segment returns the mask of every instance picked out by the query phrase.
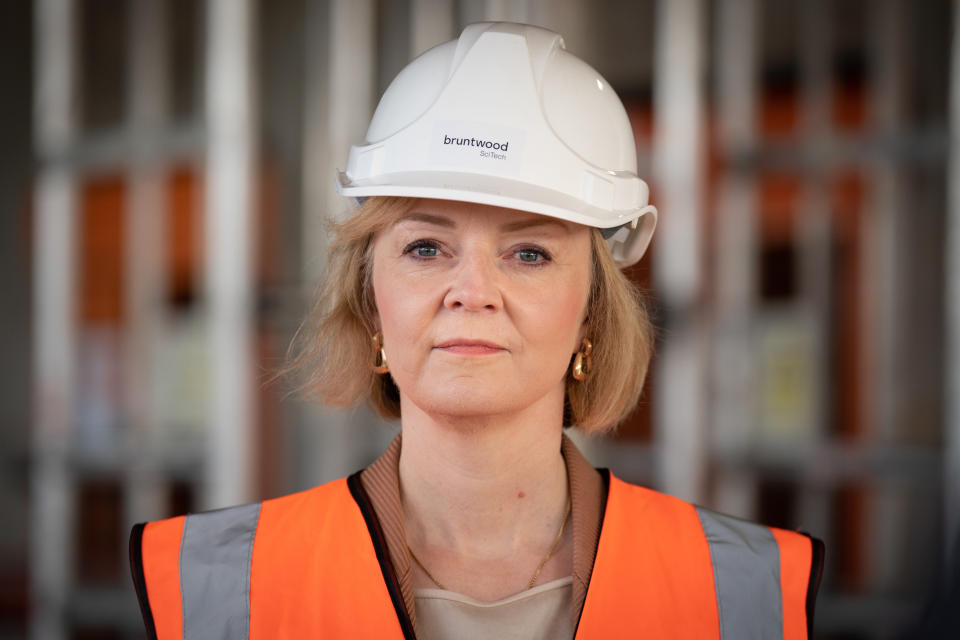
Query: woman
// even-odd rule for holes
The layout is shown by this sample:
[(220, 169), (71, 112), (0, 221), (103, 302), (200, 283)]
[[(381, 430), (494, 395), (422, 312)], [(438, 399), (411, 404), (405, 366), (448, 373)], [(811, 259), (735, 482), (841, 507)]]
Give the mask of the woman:
[(469, 26), (458, 39), (425, 53), (401, 71), (378, 105), (364, 145), (353, 147), (346, 171), (337, 175), (340, 192), (365, 201), (349, 219), (335, 226), (328, 274), (312, 326), (304, 332), (297, 366), (314, 372), (308, 385), (326, 402), (349, 406), (366, 398), (384, 415), (401, 419), (401, 433), (378, 462), (347, 479), (258, 504), (136, 526), (130, 543), (134, 577), (148, 629), (158, 637), (685, 638), (803, 638), (808, 633), (822, 556), (821, 544), (803, 535), (739, 521), (618, 480), (589, 466), (562, 430), (571, 425), (591, 433), (611, 428), (629, 412), (639, 395), (650, 354), (650, 329), (635, 292), (617, 267), (638, 261), (649, 241), (657, 215), (637, 174), (633, 138), (623, 107), (609, 86), (585, 63), (565, 52), (559, 35), (532, 26), (488, 23)]

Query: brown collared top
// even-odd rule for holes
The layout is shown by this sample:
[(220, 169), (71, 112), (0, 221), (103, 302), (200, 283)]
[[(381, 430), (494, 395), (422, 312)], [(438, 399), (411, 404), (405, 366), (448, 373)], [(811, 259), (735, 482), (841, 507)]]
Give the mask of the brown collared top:
[[(568, 437), (563, 435), (561, 449), (567, 468), (570, 495), (573, 543), (572, 626), (576, 628), (583, 606), (594, 562), (602, 522), (606, 491), (602, 477), (586, 460)], [(416, 630), (415, 601), (409, 554), (407, 548), (399, 486), (399, 464), (402, 436), (398, 435), (381, 457), (361, 473), (361, 482), (369, 497), (384, 535), (408, 615)]]

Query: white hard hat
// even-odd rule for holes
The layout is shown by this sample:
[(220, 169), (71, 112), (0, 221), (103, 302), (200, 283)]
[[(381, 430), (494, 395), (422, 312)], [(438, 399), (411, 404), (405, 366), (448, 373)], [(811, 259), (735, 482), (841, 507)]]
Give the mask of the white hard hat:
[(363, 144), (351, 146), (346, 171), (337, 171), (337, 188), (345, 197), (401, 196), (458, 200), (530, 211), (602, 229), (617, 263), (625, 267), (637, 262), (645, 252), (656, 224), (657, 210), (648, 203), (649, 189), (637, 175), (635, 140), (624, 107), (608, 83), (591, 67), (565, 50), (562, 36), (540, 27), (510, 23), (479, 23), (467, 26), (458, 39), (437, 46), (414, 59), (394, 79), (379, 102)]

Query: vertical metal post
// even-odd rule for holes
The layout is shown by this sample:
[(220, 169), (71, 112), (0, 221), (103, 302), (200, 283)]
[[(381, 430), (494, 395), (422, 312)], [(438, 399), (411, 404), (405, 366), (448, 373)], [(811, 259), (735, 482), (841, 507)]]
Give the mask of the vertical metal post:
[[(376, 43), (376, 22), (375, 3), (371, 0), (333, 0), (328, 3), (313, 1), (307, 5), (309, 43), (305, 68), (307, 75), (304, 133), (304, 203), (305, 217), (304, 275), (306, 283), (316, 283), (322, 278), (327, 250), (327, 221), (346, 213), (352, 206), (334, 189), (334, 171), (345, 167), (349, 146), (363, 140), (374, 106)], [(304, 405), (297, 438), (301, 455), (299, 485), (306, 486), (340, 477), (369, 462), (370, 449), (377, 449), (389, 435), (365, 410), (346, 412), (329, 407)]]
[(411, 36), (411, 57), (417, 56), (432, 47), (455, 37), (455, 11), (454, 0), (411, 0), (410, 18)]
[[(376, 55), (376, 16), (374, 3), (370, 0), (332, 0), (331, 5), (331, 22), (328, 36), (330, 44), (328, 138), (330, 146), (329, 154), (334, 166), (338, 168), (345, 167), (350, 145), (363, 140), (375, 103), (375, 81), (374, 74)], [(338, 212), (346, 209), (346, 202), (333, 188), (329, 188), (328, 211)], [(332, 170), (322, 179), (329, 182), (333, 180)]]
[[(305, 283), (303, 308), (310, 309), (315, 286), (322, 279), (327, 249), (327, 222), (334, 212), (328, 209), (333, 198), (333, 178), (336, 167), (330, 140), (329, 116), (332, 102), (336, 98), (331, 91), (331, 70), (333, 54), (329, 36), (331, 29), (330, 1), (309, 0), (306, 5), (305, 41), (306, 45), (302, 163), (304, 178), (302, 182), (303, 220), (302, 274)], [(333, 436), (327, 426), (330, 421), (344, 422), (344, 418), (325, 407), (303, 402), (300, 406), (297, 431), (293, 434), (296, 475), (294, 479), (295, 486), (305, 488), (334, 478), (326, 472), (328, 466), (344, 456), (340, 440), (332, 441)]]
[(151, 393), (155, 368), (152, 356), (162, 333), (164, 273), (163, 264), (166, 231), (162, 166), (152, 151), (166, 123), (169, 79), (167, 65), (167, 3), (162, 0), (135, 0), (132, 6), (130, 30), (131, 60), (128, 85), (129, 124), (134, 150), (129, 174), (130, 194), (128, 213), (125, 293), (127, 322), (125, 341), (125, 412), (129, 426), (125, 445), (130, 448), (127, 490), (125, 494), (125, 524), (162, 517), (161, 483), (149, 439), (157, 433), (156, 416), (151, 406)]
[(211, 369), (211, 391), (209, 412), (207, 484), (201, 498), (204, 509), (250, 501), (254, 485), (251, 442), (257, 413), (253, 360), (254, 312), (253, 248), (256, 181), (256, 121), (254, 79), (254, 28), (256, 3), (251, 0), (209, 0), (207, 17), (206, 114), (208, 137), (205, 198), (205, 259)]
[(305, 175), (303, 196), (305, 228), (303, 249), (305, 278), (307, 282), (315, 282), (322, 277), (327, 247), (327, 223), (351, 208), (348, 201), (340, 196), (334, 186), (335, 170), (345, 168), (350, 145), (359, 142), (364, 138), (374, 105), (376, 46), (376, 18), (374, 2), (370, 0), (310, 0), (307, 5), (304, 124), (303, 169)]
[(807, 141), (804, 172), (805, 183), (796, 223), (799, 264), (799, 286), (804, 305), (815, 313), (819, 347), (815, 356), (816, 369), (824, 373), (815, 394), (815, 406), (812, 410), (818, 437), (826, 432), (828, 387), (826, 342), (831, 314), (832, 226), (824, 169), (820, 165), (831, 131), (830, 112), (830, 55), (831, 31), (824, 0), (810, 0), (799, 6), (801, 36), (801, 111), (803, 115), (800, 135)]
[(302, 167), (304, 178), (302, 182), (303, 226), (301, 254), (303, 258), (302, 271), (305, 282), (314, 283), (321, 279), (327, 245), (326, 234), (328, 217), (334, 212), (328, 211), (335, 167), (330, 143), (328, 126), (330, 103), (334, 98), (330, 90), (330, 70), (332, 55), (329, 39), (330, 27), (329, 2), (322, 0), (308, 0), (305, 9), (305, 39)]
[(703, 150), (702, 120), (703, 114), (702, 71), (705, 36), (703, 29), (704, 9), (701, 0), (661, 0), (657, 5), (657, 26), (655, 38), (654, 113), (654, 165), (661, 220), (658, 238), (654, 253), (656, 286), (669, 323), (656, 374), (655, 426), (660, 452), (659, 475), (660, 489), (696, 503), (702, 496), (705, 474), (705, 346), (698, 298), (701, 290)]
[(74, 549), (72, 542), (73, 505), (67, 459), (71, 437), (74, 402), (75, 333), (76, 191), (73, 173), (62, 162), (74, 138), (75, 6), (73, 0), (39, 0), (35, 5), (35, 51), (36, 69), (34, 93), (35, 150), (41, 161), (35, 188), (34, 267), (34, 423), (31, 446), (31, 543), (29, 560), (31, 593), (30, 635), (34, 638), (53, 639), (66, 637), (65, 615)]
[[(897, 277), (902, 244), (898, 231), (902, 195), (901, 172), (895, 153), (889, 151), (876, 158), (873, 167), (870, 215), (864, 217), (869, 226), (866, 230), (868, 262), (863, 284), (871, 311), (865, 315), (873, 325), (868, 329), (874, 346), (867, 351), (875, 354), (872, 368), (875, 372), (872, 414), (870, 420), (880, 438), (888, 440), (896, 435), (897, 402), (899, 386), (896, 382), (895, 342), (900, 330), (898, 319), (899, 301)], [(888, 140), (897, 134), (901, 119), (903, 87), (901, 64), (904, 46), (902, 24), (904, 3), (899, 0), (880, 0), (871, 13), (870, 69), (874, 70), (872, 86), (873, 124), (881, 140)]]
[[(813, 443), (823, 442), (827, 435), (830, 386), (828, 345), (832, 308), (832, 225), (824, 170), (818, 165), (823, 157), (816, 155), (824, 149), (830, 134), (830, 54), (832, 38), (826, 3), (822, 0), (811, 0), (798, 5), (800, 44), (801, 137), (806, 143), (802, 177), (804, 182), (795, 224), (795, 245), (799, 259), (797, 273), (801, 308), (811, 315), (814, 333), (813, 369), (816, 373), (813, 389), (811, 430)], [(807, 486), (801, 500), (799, 521), (817, 536), (824, 538), (828, 547), (831, 528), (830, 495), (828, 490)]]
[[(743, 163), (756, 148), (754, 127), (757, 102), (757, 0), (724, 0), (717, 5), (717, 97), (720, 145), (730, 167), (720, 180), (717, 219), (717, 258), (716, 339), (711, 367), (713, 395), (712, 441), (717, 451), (729, 461), (748, 449), (755, 425), (756, 385), (755, 356), (753, 342), (756, 279), (757, 227), (755, 168)], [(754, 487), (750, 473), (736, 471), (726, 464), (723, 473), (718, 475), (712, 504), (723, 511), (747, 518), (753, 517)]]
[[(946, 341), (947, 345), (946, 366), (946, 387), (944, 396), (946, 400), (944, 475), (947, 556), (957, 553), (957, 541), (960, 537), (960, 3), (954, 2), (953, 40), (950, 73), (950, 140), (948, 178), (948, 207), (946, 261)], [(951, 564), (957, 560), (951, 557)]]
[[(908, 335), (902, 313), (902, 265), (910, 250), (901, 231), (904, 224), (902, 168), (894, 151), (878, 154), (872, 165), (869, 215), (863, 216), (864, 260), (861, 283), (867, 308), (863, 321), (865, 338), (869, 341), (862, 376), (870, 393), (866, 394), (867, 421), (878, 444), (894, 446), (904, 426), (899, 418), (903, 395), (898, 356), (901, 337)], [(871, 73), (871, 100), (874, 128), (881, 140), (890, 140), (899, 133), (904, 92), (902, 59), (904, 51), (903, 11), (906, 5), (902, 0), (882, 0), (875, 4), (871, 13), (869, 57)], [(916, 524), (910, 522), (910, 499), (903, 491), (878, 490), (872, 505), (874, 541), (870, 548), (872, 559), (867, 565), (874, 574), (869, 580), (879, 591), (893, 591), (903, 581), (898, 569), (903, 566), (900, 551), (908, 546), (908, 536)]]
[(459, 0), (459, 13), (463, 25), (481, 21), (508, 21), (526, 23), (531, 22), (532, 5), (536, 0)]

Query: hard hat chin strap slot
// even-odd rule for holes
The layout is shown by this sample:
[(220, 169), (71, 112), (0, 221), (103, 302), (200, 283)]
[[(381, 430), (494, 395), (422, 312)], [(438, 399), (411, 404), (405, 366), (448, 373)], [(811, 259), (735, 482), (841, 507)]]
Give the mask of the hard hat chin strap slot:
[(608, 228), (600, 229), (600, 231), (606, 241), (614, 236), (619, 230), (624, 228), (631, 224), (629, 222), (622, 225), (614, 227)]
[[(602, 231), (613, 256), (616, 262), (622, 266), (628, 266), (638, 261), (646, 251), (656, 226), (657, 216), (657, 209), (651, 205), (647, 205), (638, 218), (622, 226)], [(613, 231), (611, 235), (607, 235), (606, 231)]]

